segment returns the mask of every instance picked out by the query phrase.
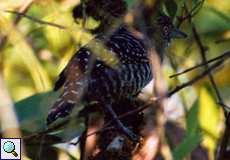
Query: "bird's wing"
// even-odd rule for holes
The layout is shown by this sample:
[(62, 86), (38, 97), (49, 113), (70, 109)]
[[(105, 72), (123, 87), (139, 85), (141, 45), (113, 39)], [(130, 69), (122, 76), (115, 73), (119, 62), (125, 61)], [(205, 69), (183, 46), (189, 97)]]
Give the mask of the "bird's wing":
[(47, 125), (51, 124), (53, 122), (60, 117), (65, 117), (70, 114), (71, 111), (77, 102), (80, 102), (84, 91), (84, 88), (87, 82), (86, 79), (86, 75), (88, 74), (85, 74), (88, 61), (85, 60), (88, 59), (87, 52), (90, 52), (84, 47), (77, 52), (75, 54), (69, 62), (63, 71), (60, 73), (58, 81), (55, 84), (54, 91), (56, 91), (60, 89), (64, 84), (65, 86), (63, 91), (53, 106), (47, 117)]

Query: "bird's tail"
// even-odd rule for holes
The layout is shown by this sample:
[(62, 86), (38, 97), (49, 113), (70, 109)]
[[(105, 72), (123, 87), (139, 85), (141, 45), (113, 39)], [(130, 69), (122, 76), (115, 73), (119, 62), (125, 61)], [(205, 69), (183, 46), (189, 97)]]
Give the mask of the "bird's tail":
[(84, 86), (82, 82), (81, 81), (77, 81), (77, 82), (71, 85), (70, 84), (66, 85), (66, 86), (61, 94), (53, 106), (51, 110), (48, 115), (47, 120), (47, 125), (49, 125), (54, 122), (54, 121), (60, 117), (63, 117), (61, 118), (68, 116), (71, 112), (76, 103), (81, 101), (81, 100), (83, 93), (82, 94)]

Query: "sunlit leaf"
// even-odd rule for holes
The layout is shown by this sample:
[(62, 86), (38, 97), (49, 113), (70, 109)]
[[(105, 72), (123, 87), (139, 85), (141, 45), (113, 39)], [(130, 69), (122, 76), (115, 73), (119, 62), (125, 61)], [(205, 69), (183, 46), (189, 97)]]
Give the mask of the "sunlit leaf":
[(199, 101), (199, 115), (198, 115), (200, 127), (202, 131), (204, 131), (203, 137), (207, 148), (209, 149), (209, 155), (212, 160), (213, 157), (215, 148), (216, 148), (215, 144), (218, 137), (218, 133), (219, 133), (217, 129), (219, 122), (219, 115), (220, 117), (219, 109), (212, 96), (205, 86), (204, 88), (201, 89), (201, 91)]

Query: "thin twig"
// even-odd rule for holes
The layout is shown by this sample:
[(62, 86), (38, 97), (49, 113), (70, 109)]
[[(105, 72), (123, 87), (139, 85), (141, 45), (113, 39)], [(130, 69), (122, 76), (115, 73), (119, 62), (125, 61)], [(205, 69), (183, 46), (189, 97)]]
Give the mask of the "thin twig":
[(103, 130), (104, 129), (100, 129), (100, 130), (93, 132), (87, 135), (81, 136), (78, 140), (78, 141), (74, 143), (70, 143), (70, 145), (75, 145), (73, 146), (79, 145), (77, 144), (83, 140), (83, 139), (87, 139), (86, 138), (95, 134), (101, 133)]
[(197, 68), (205, 65), (212, 62), (222, 58), (226, 58), (226, 57), (230, 56), (230, 51), (228, 52), (227, 52), (222, 55), (212, 59), (208, 61), (193, 67), (185, 70), (183, 71), (170, 76), (168, 77), (170, 78), (177, 77), (175, 76), (181, 75), (188, 72)]
[[(43, 134), (41, 138), (41, 142), (37, 152), (37, 156), (36, 156), (35, 160), (39, 160), (40, 158), (40, 156), (42, 152), (43, 146), (45, 142), (45, 140), (46, 134)], [(47, 126), (46, 129), (48, 128)]]
[[(205, 0), (203, 0), (197, 4), (186, 16), (182, 18), (183, 17), (177, 17), (179, 21), (178, 26), (177, 24), (177, 28), (179, 28), (182, 22), (187, 19), (193, 17), (199, 12), (203, 5)], [(199, 7), (199, 8), (195, 13), (194, 11)]]
[(218, 104), (230, 110), (230, 106), (229, 108), (227, 105), (219, 103), (216, 104)]
[(60, 128), (65, 125), (69, 123), (70, 121), (70, 119), (68, 119), (64, 121), (57, 125), (50, 127), (46, 127), (44, 130), (35, 132), (28, 136), (24, 136), (24, 142), (26, 143), (32, 141), (32, 140), (45, 134), (53, 131)]
[(88, 33), (90, 32), (84, 29), (79, 27), (77, 28), (78, 27), (73, 27), (65, 26), (57, 24), (51, 22), (47, 22), (33, 17), (25, 14), (14, 11), (11, 11), (7, 10), (4, 12), (7, 12), (15, 14), (19, 16), (20, 17), (24, 17), (36, 22), (42, 25), (48, 25), (62, 29), (71, 30), (81, 30)]
[(24, 14), (14, 11), (12, 11), (6, 10), (5, 12), (16, 14), (16, 15), (27, 18), (40, 24), (51, 25), (49, 26), (57, 27), (61, 29), (67, 29), (69, 28), (61, 25), (60, 25), (49, 22), (46, 22), (39, 19), (37, 19), (31, 16)]
[(211, 71), (219, 66), (225, 61), (228, 59), (226, 58), (227, 59), (222, 59), (217, 62), (210, 67), (201, 74), (197, 76), (193, 79), (192, 80), (185, 83), (177, 87), (173, 90), (168, 93), (168, 97), (169, 97), (180, 90), (184, 88), (193, 84), (199, 80), (204, 78), (205, 76), (210, 74)]

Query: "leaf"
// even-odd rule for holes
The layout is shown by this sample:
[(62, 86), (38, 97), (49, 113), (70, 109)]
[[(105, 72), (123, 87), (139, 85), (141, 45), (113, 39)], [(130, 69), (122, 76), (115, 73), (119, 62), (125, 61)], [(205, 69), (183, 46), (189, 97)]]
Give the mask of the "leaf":
[(197, 135), (199, 130), (199, 123), (198, 119), (199, 111), (199, 102), (198, 100), (196, 101), (195, 102), (189, 111), (187, 119), (187, 126), (186, 137), (189, 138), (193, 137)]
[(173, 0), (163, 0), (163, 2), (169, 14), (171, 20), (173, 21), (176, 15), (178, 6), (177, 7), (177, 3)]
[(181, 160), (187, 155), (192, 152), (195, 147), (202, 141), (202, 136), (200, 135), (195, 135), (197, 136), (187, 138), (187, 139), (182, 142), (173, 152), (173, 154), (174, 160)]
[(43, 93), (39, 93), (25, 99), (16, 103), (15, 102), (15, 107), (18, 118), (21, 128), (22, 129), (29, 130), (27, 131), (33, 132), (35, 131), (46, 127), (46, 118), (52, 106), (56, 100), (59, 95), (61, 91), (61, 90), (57, 92), (50, 91), (50, 92)]
[(216, 104), (214, 100), (214, 99), (210, 93), (210, 92), (207, 87), (205, 87), (201, 89), (199, 101), (199, 116), (198, 114), (200, 128), (204, 131), (204, 137), (203, 135), (204, 141), (204, 142), (209, 150), (209, 155), (212, 160), (213, 157), (215, 148), (216, 148), (215, 144), (219, 133), (217, 129), (219, 122), (219, 114), (220, 116), (219, 109)]

